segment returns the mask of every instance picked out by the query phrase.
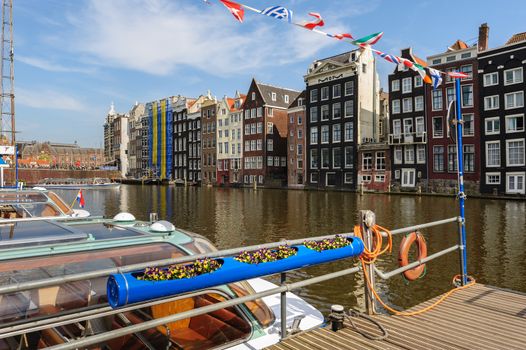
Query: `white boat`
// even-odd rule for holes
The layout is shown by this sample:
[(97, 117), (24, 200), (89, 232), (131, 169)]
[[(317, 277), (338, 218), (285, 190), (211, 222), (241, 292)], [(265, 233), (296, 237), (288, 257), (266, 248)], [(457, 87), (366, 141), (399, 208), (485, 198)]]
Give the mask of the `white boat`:
[(43, 187), (47, 189), (71, 189), (75, 190), (82, 189), (118, 189), (121, 183), (113, 182), (108, 178), (85, 178), (87, 179), (67, 178), (63, 179), (57, 178), (45, 178), (47, 179), (40, 180), (37, 185), (39, 187)]

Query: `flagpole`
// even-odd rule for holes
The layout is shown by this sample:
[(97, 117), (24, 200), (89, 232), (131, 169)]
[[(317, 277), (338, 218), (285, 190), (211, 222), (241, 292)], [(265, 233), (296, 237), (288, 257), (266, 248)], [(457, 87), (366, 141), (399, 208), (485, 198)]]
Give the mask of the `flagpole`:
[(463, 286), (467, 284), (467, 262), (466, 241), (465, 218), (465, 202), (466, 196), (464, 192), (463, 163), (463, 140), (462, 136), (463, 128), (463, 122), (461, 112), (461, 91), (460, 78), (455, 78), (456, 94), (456, 99), (457, 141), (457, 162), (458, 184), (458, 193), (460, 217), (459, 225), (460, 257), (461, 285)]

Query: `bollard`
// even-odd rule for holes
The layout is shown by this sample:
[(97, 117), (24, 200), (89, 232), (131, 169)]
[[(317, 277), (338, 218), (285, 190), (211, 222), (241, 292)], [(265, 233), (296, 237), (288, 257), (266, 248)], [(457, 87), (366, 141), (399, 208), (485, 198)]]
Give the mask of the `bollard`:
[(336, 304), (331, 306), (331, 313), (329, 316), (332, 331), (336, 332), (339, 330), (344, 328), (344, 320), (345, 316), (344, 311), (344, 307), (341, 305)]

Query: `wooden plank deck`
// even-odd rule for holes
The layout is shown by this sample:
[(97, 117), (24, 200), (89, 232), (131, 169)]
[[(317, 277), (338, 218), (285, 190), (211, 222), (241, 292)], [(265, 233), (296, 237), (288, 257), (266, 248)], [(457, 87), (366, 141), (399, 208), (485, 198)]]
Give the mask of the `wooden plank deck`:
[[(385, 327), (389, 334), (388, 339), (377, 341), (369, 340), (354, 330), (348, 321), (345, 322), (345, 329), (333, 333), (329, 328), (323, 328), (297, 334), (267, 349), (274, 350), (347, 349), (438, 349), (526, 349), (526, 294), (484, 285), (477, 284), (469, 288), (456, 292), (435, 308), (420, 315), (407, 317), (380, 315), (373, 317)], [(381, 335), (375, 325), (362, 319), (356, 319), (355, 324), (362, 330), (374, 335)], [(414, 307), (410, 310), (417, 310), (434, 302), (438, 297)]]

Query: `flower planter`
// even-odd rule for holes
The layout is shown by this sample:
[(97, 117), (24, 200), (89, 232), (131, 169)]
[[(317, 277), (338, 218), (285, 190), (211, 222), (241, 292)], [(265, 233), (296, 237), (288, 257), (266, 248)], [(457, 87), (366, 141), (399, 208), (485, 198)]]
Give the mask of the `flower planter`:
[(364, 246), (362, 241), (358, 238), (349, 238), (351, 245), (341, 248), (326, 250), (320, 252), (307, 248), (302, 245), (292, 247), (297, 249), (297, 254), (288, 258), (266, 263), (252, 264), (237, 261), (232, 257), (217, 259), (222, 265), (218, 270), (190, 278), (184, 278), (175, 280), (149, 281), (137, 279), (140, 272), (136, 272), (120, 274), (113, 274), (109, 277), (107, 285), (107, 294), (110, 305), (115, 308), (129, 304), (193, 291), (254, 278), (338, 260), (351, 257), (358, 256), (363, 252)]

